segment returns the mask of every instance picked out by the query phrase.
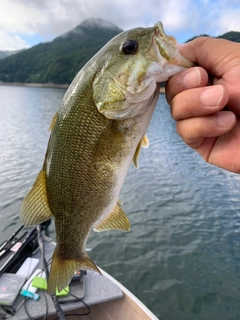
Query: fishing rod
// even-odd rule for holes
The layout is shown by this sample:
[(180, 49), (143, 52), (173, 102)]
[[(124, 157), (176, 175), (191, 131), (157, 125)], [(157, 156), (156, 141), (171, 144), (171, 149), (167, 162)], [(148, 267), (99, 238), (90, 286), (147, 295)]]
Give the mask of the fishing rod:
[[(17, 241), (13, 241), (14, 239), (17, 235), (24, 227), (23, 224), (8, 240), (4, 241), (4, 242), (0, 247), (0, 256), (12, 247), (16, 242)], [(8, 243), (9, 245), (6, 248), (6, 246)], [(4, 248), (4, 252), (2, 252), (3, 250)]]

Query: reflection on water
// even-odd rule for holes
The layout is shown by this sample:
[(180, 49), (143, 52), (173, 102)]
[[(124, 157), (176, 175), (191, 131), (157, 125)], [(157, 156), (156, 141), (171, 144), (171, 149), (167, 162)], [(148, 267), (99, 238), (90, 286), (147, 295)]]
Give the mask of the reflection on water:
[[(240, 265), (239, 234), (240, 228), (239, 193), (238, 188), (240, 177), (206, 164), (194, 151), (185, 146), (175, 132), (175, 124), (169, 114), (169, 109), (162, 95), (160, 100), (147, 134), (150, 141), (150, 147), (141, 151), (139, 171), (132, 166), (121, 193), (120, 198), (124, 205), (124, 210), (131, 222), (132, 228), (129, 233), (114, 231), (99, 233), (92, 233), (89, 240), (89, 247), (93, 248), (91, 255), (96, 263), (119, 280), (138, 296), (156, 315), (165, 320), (215, 319), (222, 320), (239, 318), (240, 310)], [(0, 126), (1, 130), (0, 139), (0, 241), (10, 236), (20, 223), (18, 219), (18, 211), (22, 198), (28, 190), (41, 167), (44, 157), (49, 134), (48, 129), (51, 118), (59, 106), (65, 91), (60, 89), (14, 87), (0, 87)], [(54, 237), (53, 226), (50, 233)]]

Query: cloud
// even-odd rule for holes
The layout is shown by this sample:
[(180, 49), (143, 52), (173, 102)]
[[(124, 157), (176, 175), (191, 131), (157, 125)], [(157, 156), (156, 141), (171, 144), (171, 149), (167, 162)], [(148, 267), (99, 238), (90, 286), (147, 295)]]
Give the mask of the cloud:
[(183, 1), (175, 0), (162, 1), (158, 0), (141, 1), (137, 0), (103, 0), (99, 1), (93, 0), (36, 0), (32, 1), (26, 0), (1, 0), (0, 21), (0, 30), (2, 37), (0, 41), (0, 51), (11, 47), (13, 49), (25, 47), (29, 45), (26, 39), (39, 35), (36, 38), (43, 42), (48, 41), (74, 28), (84, 20), (88, 18), (101, 18), (109, 21), (115, 24), (124, 30), (135, 27), (140, 26), (146, 27), (151, 26), (159, 20), (163, 21), (166, 32), (180, 38), (206, 33), (211, 35), (215, 35), (226, 32), (232, 29), (240, 30), (239, 16), (240, 12), (239, 5), (239, 0), (187, 0)]
[(222, 34), (230, 30), (233, 31), (240, 31), (240, 18), (239, 20), (240, 14), (240, 8), (238, 4), (238, 7), (234, 7), (228, 8), (227, 6), (221, 8), (221, 15), (219, 15), (219, 17), (216, 29), (216, 35)]
[(27, 42), (18, 35), (16, 34), (10, 34), (6, 31), (2, 29), (0, 29), (0, 48), (3, 48), (2, 51), (14, 50), (18, 50), (24, 48), (28, 48), (29, 46)]

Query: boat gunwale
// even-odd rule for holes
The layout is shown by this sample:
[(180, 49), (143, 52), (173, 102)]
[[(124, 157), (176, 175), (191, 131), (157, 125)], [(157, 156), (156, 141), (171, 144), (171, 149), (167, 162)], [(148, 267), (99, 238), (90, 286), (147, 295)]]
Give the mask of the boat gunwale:
[(105, 271), (103, 269), (99, 268), (102, 274), (106, 277), (121, 289), (124, 294), (125, 295), (129, 297), (133, 302), (137, 304), (137, 305), (145, 314), (149, 316), (151, 320), (159, 320), (146, 306), (145, 304), (144, 304), (130, 291), (118, 281), (113, 277)]

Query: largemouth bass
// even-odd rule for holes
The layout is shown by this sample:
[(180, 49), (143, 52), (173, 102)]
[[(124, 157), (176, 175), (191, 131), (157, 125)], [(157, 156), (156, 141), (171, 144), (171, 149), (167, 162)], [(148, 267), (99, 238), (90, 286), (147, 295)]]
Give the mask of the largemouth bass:
[(78, 73), (64, 96), (61, 106), (53, 118), (50, 129), (51, 133), (43, 166), (32, 187), (24, 199), (20, 209), (20, 219), (24, 225), (35, 225), (54, 217), (56, 230), (56, 246), (53, 256), (48, 285), (48, 293), (55, 293), (57, 287), (60, 290), (68, 284), (76, 271), (80, 269), (90, 269), (100, 272), (97, 267), (87, 254), (85, 250), (87, 239), (92, 229), (99, 231), (114, 229), (126, 231), (130, 230), (130, 224), (121, 207), (118, 197), (132, 160), (137, 167), (140, 148), (148, 146), (148, 140), (145, 134), (147, 129), (159, 96), (160, 82), (165, 81), (171, 76), (184, 69), (193, 66), (190, 62), (180, 55), (174, 39), (164, 33), (162, 23), (158, 22), (153, 28), (137, 28), (121, 33), (107, 43)]

